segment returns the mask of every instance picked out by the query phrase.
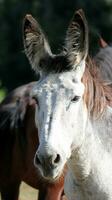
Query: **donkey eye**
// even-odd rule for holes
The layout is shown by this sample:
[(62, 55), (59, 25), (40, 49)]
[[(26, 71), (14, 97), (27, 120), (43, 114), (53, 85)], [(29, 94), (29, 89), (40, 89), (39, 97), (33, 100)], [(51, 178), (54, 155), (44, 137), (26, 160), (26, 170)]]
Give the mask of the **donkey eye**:
[(70, 101), (73, 102), (77, 102), (80, 98), (80, 96), (76, 96)]

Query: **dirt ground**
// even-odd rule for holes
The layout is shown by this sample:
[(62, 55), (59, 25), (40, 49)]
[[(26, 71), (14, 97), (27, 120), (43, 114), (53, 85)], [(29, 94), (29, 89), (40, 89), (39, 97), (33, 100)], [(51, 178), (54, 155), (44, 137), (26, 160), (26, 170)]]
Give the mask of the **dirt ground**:
[[(20, 195), (19, 200), (29, 200), (29, 199), (33, 200), (37, 200), (38, 192), (38, 191), (32, 188), (26, 184), (24, 183), (22, 183), (20, 189)], [(0, 199), (1, 200), (1, 197)]]

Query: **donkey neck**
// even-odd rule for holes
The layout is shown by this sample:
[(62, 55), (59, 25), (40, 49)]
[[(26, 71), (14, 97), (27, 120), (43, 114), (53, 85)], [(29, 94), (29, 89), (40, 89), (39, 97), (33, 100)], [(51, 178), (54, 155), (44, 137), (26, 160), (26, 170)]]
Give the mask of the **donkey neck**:
[[(108, 146), (110, 146), (111, 148), (112, 143), (108, 138), (108, 142), (107, 139), (105, 135), (106, 133), (112, 137), (111, 132), (110, 134), (111, 126), (109, 130), (110, 125), (112, 120), (110, 122), (110, 115), (112, 117), (112, 111), (109, 110), (111, 108), (107, 108), (106, 115), (107, 119), (103, 118), (98, 120), (88, 119), (86, 131), (85, 129), (85, 138), (82, 145), (81, 145), (79, 149), (73, 151), (70, 161), (68, 162), (68, 166), (70, 170), (73, 175), (75, 184), (75, 190), (74, 190), (77, 197), (79, 193), (80, 195), (80, 199), (83, 200), (90, 200), (88, 199), (95, 200), (103, 200), (112, 199), (112, 191), (111, 187), (112, 179), (112, 172), (111, 168), (112, 164), (112, 160), (110, 150)], [(107, 126), (107, 130), (105, 129)]]

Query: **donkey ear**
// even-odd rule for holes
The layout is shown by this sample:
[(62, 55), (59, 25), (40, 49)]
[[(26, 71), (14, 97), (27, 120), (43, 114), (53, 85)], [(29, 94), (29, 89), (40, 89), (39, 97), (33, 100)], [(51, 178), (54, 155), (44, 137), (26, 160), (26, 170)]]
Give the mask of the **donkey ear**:
[(67, 51), (68, 59), (71, 65), (76, 67), (78, 64), (86, 58), (88, 51), (88, 27), (86, 19), (84, 14), (82, 10), (78, 10), (75, 14), (68, 28), (66, 36), (66, 46), (65, 46)]
[(36, 20), (30, 15), (26, 15), (23, 22), (23, 39), (25, 52), (33, 69), (41, 73), (45, 70), (42, 64), (44, 60), (48, 59), (48, 57), (52, 56), (52, 55), (49, 44), (48, 43), (40, 26)]

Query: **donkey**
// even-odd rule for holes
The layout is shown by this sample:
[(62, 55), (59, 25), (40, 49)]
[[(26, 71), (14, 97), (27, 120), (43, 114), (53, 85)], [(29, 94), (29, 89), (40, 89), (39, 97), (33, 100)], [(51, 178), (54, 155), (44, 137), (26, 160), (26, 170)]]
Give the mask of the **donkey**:
[(65, 47), (61, 53), (55, 56), (51, 51), (49, 44), (38, 22), (30, 15), (26, 15), (23, 25), (23, 36), (25, 52), (34, 70), (40, 74), (40, 79), (34, 87), (33, 87), (31, 96), (37, 101), (36, 107), (35, 120), (36, 125), (38, 128), (39, 142), (39, 146), (35, 154), (34, 161), (35, 166), (39, 169), (42, 176), (47, 180), (57, 180), (62, 174), (65, 163), (67, 163), (68, 169), (65, 181), (65, 194), (69, 200), (112, 200), (112, 123), (112, 88), (110, 84), (104, 80), (100, 70), (88, 56), (88, 25), (84, 14), (82, 10), (78, 10), (75, 14), (67, 30), (65, 42)]
[(36, 150), (39, 145), (38, 136), (38, 130), (35, 125), (35, 113), (36, 101), (30, 97), (30, 93), (35, 84), (35, 82), (17, 88), (6, 97), (0, 105), (0, 189), (2, 200), (17, 200), (19, 195), (19, 187), (22, 180), (34, 188), (39, 190), (39, 195), (38, 200), (61, 200), (63, 195), (64, 179), (64, 175), (56, 182), (46, 181), (42, 179), (40, 174), (38, 170), (34, 167), (33, 161)]

